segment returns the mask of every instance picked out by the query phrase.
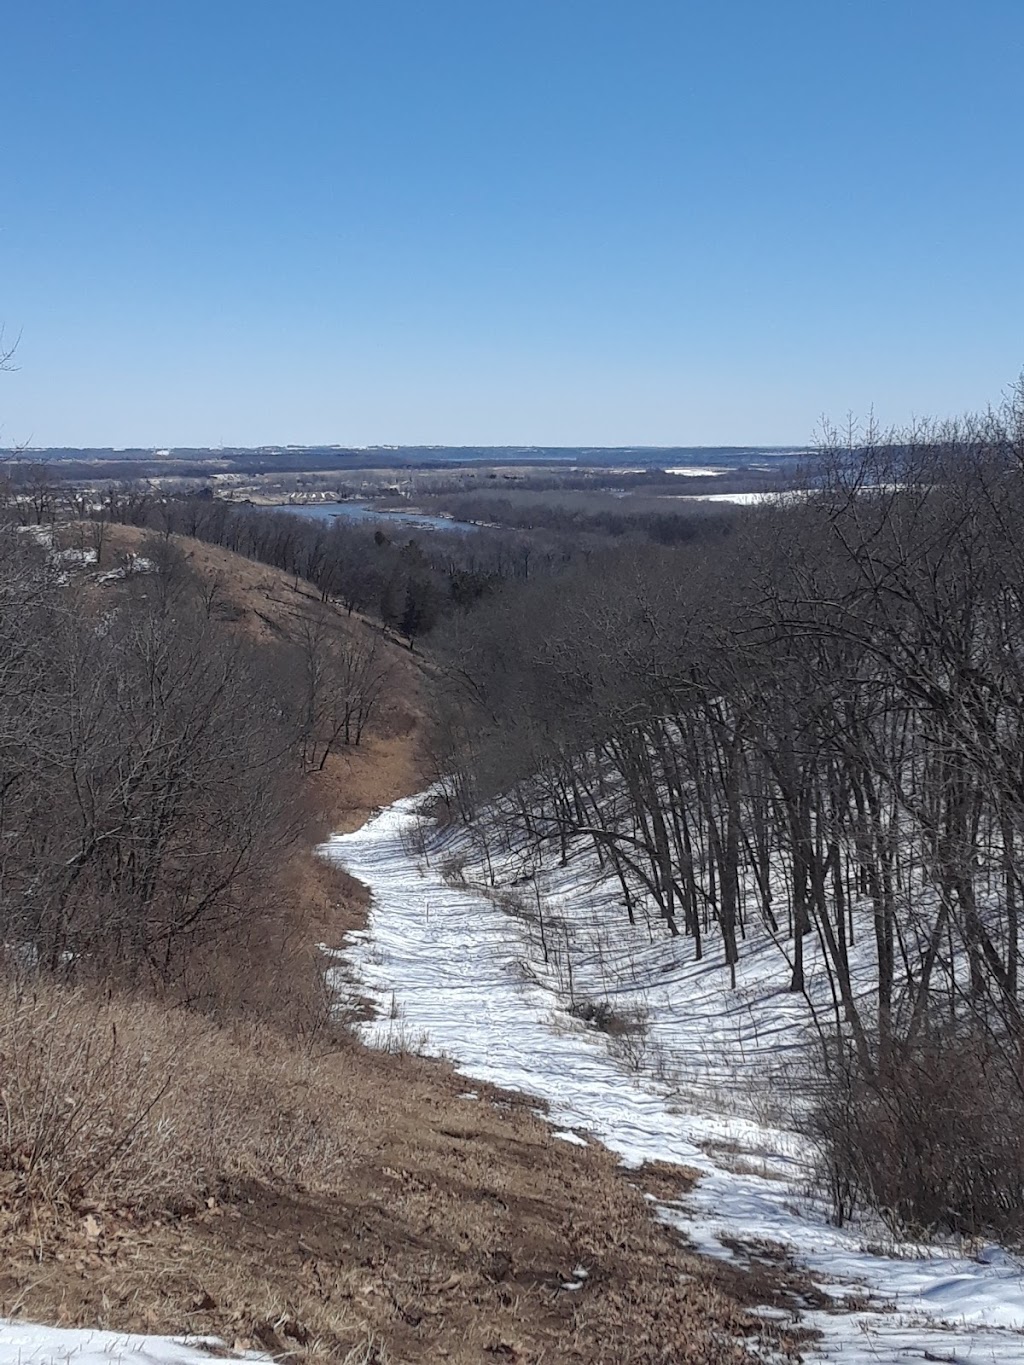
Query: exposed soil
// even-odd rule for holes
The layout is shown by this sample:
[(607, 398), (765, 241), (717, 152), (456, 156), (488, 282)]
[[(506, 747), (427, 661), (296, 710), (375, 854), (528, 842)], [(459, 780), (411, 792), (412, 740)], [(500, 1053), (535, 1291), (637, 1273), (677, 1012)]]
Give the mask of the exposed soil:
[(743, 1290), (742, 1274), (689, 1254), (669, 1230), (654, 1221), (643, 1194), (604, 1149), (559, 1143), (523, 1098), (478, 1085), (467, 1100), (466, 1082), (441, 1065), (353, 1050), (332, 1061), (349, 1106), (343, 1121), (351, 1136), (351, 1163), (333, 1189), (229, 1179), (204, 1206), (147, 1220), (110, 1208), (80, 1209), (68, 1220), (44, 1216), (9, 1238), (0, 1285), (0, 1313), (127, 1330), (214, 1333), (236, 1348), (341, 1358), (372, 1340), (381, 1345), (379, 1360), (479, 1362), (730, 1362), (748, 1359), (738, 1341), (758, 1336), (784, 1349), (788, 1341), (742, 1306), (765, 1298)]

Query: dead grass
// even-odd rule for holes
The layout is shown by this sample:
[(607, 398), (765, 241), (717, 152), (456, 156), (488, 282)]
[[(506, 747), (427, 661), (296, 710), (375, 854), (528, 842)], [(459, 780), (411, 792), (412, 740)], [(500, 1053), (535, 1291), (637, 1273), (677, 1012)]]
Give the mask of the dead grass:
[(345, 833), (358, 828), (376, 811), (396, 800), (422, 789), (424, 782), (424, 762), (419, 750), (419, 718), (406, 714), (399, 730), (393, 717), (390, 732), (383, 735), (371, 735), (360, 744), (332, 755), (323, 773), (310, 774), (309, 781), (329, 819), (332, 832)]
[(164, 999), (227, 1025), (241, 1021), (272, 1028), (306, 1046), (328, 1047), (351, 1041), (346, 1030), (356, 1011), (346, 1017), (326, 979), (328, 969), (337, 971), (338, 963), (328, 951), (341, 947), (347, 934), (364, 926), (370, 898), (365, 887), (336, 865), (320, 858), (311, 847), (295, 850), (267, 890), (262, 912), (234, 925), (231, 932), (184, 962), (178, 975), (160, 989)]
[(645, 1193), (662, 1202), (674, 1202), (680, 1200), (695, 1187), (699, 1180), (699, 1173), (696, 1169), (682, 1165), (659, 1160), (645, 1162), (640, 1166), (629, 1171), (628, 1178)]
[[(747, 1358), (739, 1342), (773, 1332), (716, 1287), (717, 1268), (686, 1253), (668, 1231), (652, 1221), (643, 1196), (603, 1149), (560, 1144), (533, 1114), (533, 1102), (478, 1086), (476, 1102), (459, 1099), (465, 1083), (440, 1065), (351, 1049), (319, 1056), (259, 1030), (237, 1035), (158, 1004), (6, 990), (0, 1008), (3, 1059), (8, 1125), (2, 1163), (0, 1314), (122, 1330), (213, 1333), (238, 1348), (340, 1360), (374, 1342), (394, 1361), (739, 1361)], [(73, 1117), (35, 1165), (24, 1160), (57, 1111)], [(566, 1290), (578, 1265), (589, 1271), (581, 1290)], [(111, 1139), (128, 1135), (112, 1157)]]
[(322, 1185), (342, 1176), (347, 1164), (347, 1145), (330, 1101), (320, 1095), (318, 1062), (311, 1052), (288, 1045), (272, 1031), (250, 1026), (227, 1032), (189, 1012), (148, 1000), (101, 996), (36, 980), (0, 984), (0, 1121), (0, 1186), (8, 1210), (25, 1218), (41, 1203), (74, 1210), (85, 1200), (102, 1203), (128, 1196), (134, 1208), (197, 1206), (223, 1179), (243, 1175), (259, 1179), (314, 1176)]

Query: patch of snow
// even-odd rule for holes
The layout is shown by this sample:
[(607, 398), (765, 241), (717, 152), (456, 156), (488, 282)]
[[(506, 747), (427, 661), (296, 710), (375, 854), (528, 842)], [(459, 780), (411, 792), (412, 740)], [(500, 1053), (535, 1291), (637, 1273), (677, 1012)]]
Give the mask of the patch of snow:
[(685, 467), (678, 467), (666, 468), (663, 472), (667, 475), (697, 477), (714, 477), (723, 475), (734, 471), (730, 469), (703, 467)]
[(70, 548), (59, 551), (55, 551), (53, 557), (58, 563), (74, 568), (80, 568), (95, 565), (98, 559), (97, 551), (92, 548)]
[(40, 545), (46, 547), (52, 547), (53, 541), (52, 528), (34, 524), (32, 525), (19, 525), (15, 528), (19, 533), (25, 535)]
[(150, 560), (143, 556), (129, 553), (126, 557), (126, 562), (121, 566), (97, 575), (96, 582), (101, 583), (122, 580), (134, 575), (154, 572), (155, 566)]
[(740, 505), (756, 505), (771, 500), (780, 498), (786, 501), (794, 501), (807, 495), (806, 490), (768, 491), (758, 491), (727, 493), (697, 494), (687, 495), (695, 501), (734, 503)]
[(585, 1147), (588, 1145), (587, 1141), (571, 1130), (566, 1129), (553, 1131), (552, 1136), (568, 1143)]
[[(796, 1038), (800, 1002), (775, 983), (780, 949), (766, 938), (739, 965), (736, 991), (728, 990), (728, 972), (717, 962), (694, 963), (687, 941), (656, 938), (646, 927), (589, 942), (589, 957), (575, 960), (576, 989), (614, 985), (628, 1008), (643, 1003), (654, 1062), (667, 1053), (671, 1065), (655, 1065), (641, 1053), (623, 1060), (602, 1033), (570, 1017), (565, 989), (554, 966), (539, 967), (528, 921), (501, 911), (482, 890), (451, 887), (413, 848), (418, 797), (390, 806), (357, 832), (333, 838), (321, 850), (370, 887), (374, 895), (367, 930), (345, 949), (346, 965), (379, 1008), (379, 1017), (361, 1026), (368, 1042), (386, 1046), (393, 999), (409, 1032), (428, 1038), (430, 1052), (448, 1056), (461, 1074), (542, 1098), (561, 1136), (576, 1129), (591, 1133), (630, 1166), (658, 1160), (693, 1167), (702, 1178), (683, 1199), (657, 1204), (658, 1212), (706, 1253), (730, 1259), (738, 1255), (726, 1244), (781, 1243), (837, 1301), (837, 1312), (806, 1312), (803, 1321), (823, 1333), (822, 1345), (805, 1357), (851, 1365), (926, 1358), (1017, 1365), (1024, 1359), (1024, 1266), (999, 1248), (971, 1257), (959, 1249), (892, 1245), (887, 1255), (868, 1250), (879, 1229), (832, 1226), (822, 1203), (808, 1194), (813, 1153), (780, 1113), (766, 1110), (772, 1090), (760, 1080), (768, 1063), (784, 1073)], [(583, 870), (569, 866), (559, 884), (558, 921), (547, 930), (571, 935), (581, 922), (607, 923), (607, 893)], [(845, 1311), (841, 1301), (850, 1294), (872, 1299), (871, 1311)]]
[(72, 569), (81, 569), (89, 567), (97, 563), (97, 551), (92, 548), (74, 548), (60, 549), (54, 543), (54, 528), (50, 526), (28, 525), (19, 525), (16, 529), (45, 550), (47, 562), (54, 572), (55, 581), (63, 585), (69, 582), (68, 571)]
[[(221, 1348), (223, 1344), (214, 1339), (185, 1336), (178, 1338), (109, 1332), (86, 1329), (65, 1329), (0, 1319), (0, 1365), (98, 1365), (210, 1365), (211, 1352), (203, 1347)], [(244, 1358), (251, 1360), (270, 1361), (270, 1356), (252, 1353)]]

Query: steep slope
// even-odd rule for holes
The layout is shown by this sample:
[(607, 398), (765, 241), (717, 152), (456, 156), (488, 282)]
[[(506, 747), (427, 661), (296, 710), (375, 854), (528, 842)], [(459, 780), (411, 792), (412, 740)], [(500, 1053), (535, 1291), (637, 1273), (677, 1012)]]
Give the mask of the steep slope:
[[(835, 1227), (814, 1187), (814, 1153), (806, 1139), (791, 1129), (779, 1072), (798, 1066), (800, 1010), (785, 989), (785, 960), (769, 942), (745, 957), (738, 991), (721, 962), (695, 962), (679, 940), (649, 934), (642, 923), (617, 946), (607, 927), (623, 914), (608, 894), (605, 871), (584, 845), (563, 868), (554, 850), (523, 898), (523, 868), (518, 858), (491, 850), (486, 862), (465, 831), (417, 830), (417, 801), (392, 806), (358, 832), (331, 840), (327, 852), (372, 886), (375, 898), (369, 926), (346, 950), (348, 968), (374, 1000), (392, 1005), (361, 1031), (384, 1046), (397, 1029), (424, 1039), (423, 1049), (450, 1058), (471, 1085), (499, 1083), (539, 1097), (572, 1146), (602, 1141), (629, 1166), (666, 1162), (692, 1169), (693, 1189), (655, 1190), (660, 1215), (705, 1252), (731, 1265), (776, 1267), (761, 1283), (766, 1308), (822, 1333), (812, 1358), (866, 1364), (884, 1359), (967, 1360), (1013, 1365), (1024, 1356), (1024, 1308), (1020, 1258), (999, 1247), (963, 1239), (924, 1248), (898, 1239), (875, 1218)], [(608, 1006), (603, 1030), (579, 1017), (584, 1002)], [(535, 911), (546, 909), (543, 934)]]

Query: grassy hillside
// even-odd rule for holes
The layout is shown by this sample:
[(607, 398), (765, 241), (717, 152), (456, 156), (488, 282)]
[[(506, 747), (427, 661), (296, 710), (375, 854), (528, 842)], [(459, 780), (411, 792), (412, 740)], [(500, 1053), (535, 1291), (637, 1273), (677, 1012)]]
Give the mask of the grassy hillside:
[[(424, 660), (381, 631), (379, 624), (329, 603), (321, 605), (319, 593), (308, 583), (220, 547), (185, 536), (171, 536), (171, 542), (182, 550), (189, 566), (216, 587), (216, 611), (226, 630), (258, 643), (296, 644), (303, 627), (321, 607), (329, 612), (335, 628), (341, 637), (364, 638), (372, 633), (380, 638), (394, 676), (393, 693), (381, 732), (368, 735), (360, 745), (332, 758), (325, 775), (317, 775), (324, 816), (331, 829), (356, 828), (373, 808), (419, 789), (420, 763), (417, 745), (423, 713)], [(139, 555), (152, 532), (113, 522), (107, 526), (96, 570), (101, 573), (116, 568), (128, 555)], [(60, 540), (67, 548), (92, 547), (89, 526), (63, 527)], [(98, 598), (111, 590), (106, 584), (96, 589)]]

